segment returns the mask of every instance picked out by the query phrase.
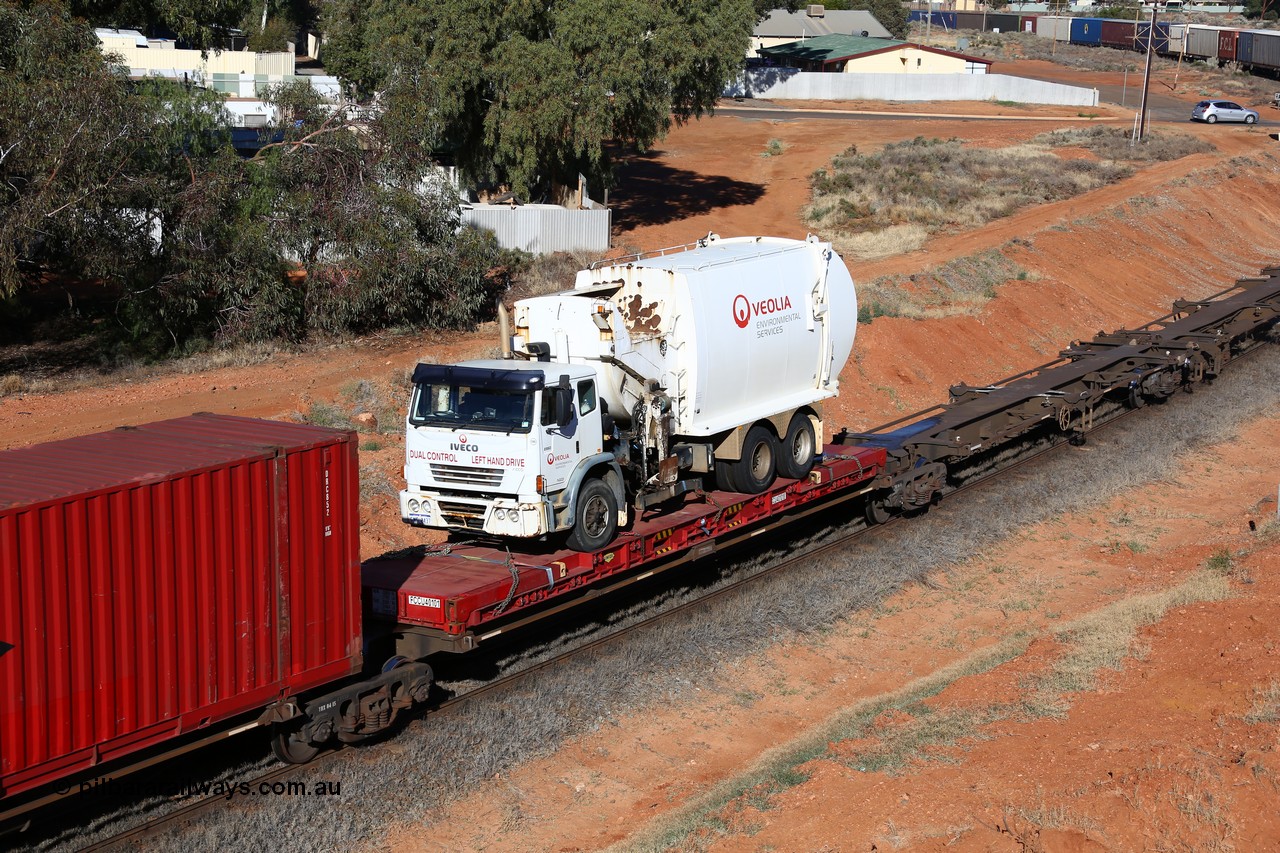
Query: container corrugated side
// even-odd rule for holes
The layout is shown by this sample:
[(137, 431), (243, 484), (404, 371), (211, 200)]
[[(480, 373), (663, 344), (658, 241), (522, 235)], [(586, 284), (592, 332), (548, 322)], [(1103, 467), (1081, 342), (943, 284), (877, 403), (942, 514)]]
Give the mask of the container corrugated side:
[(12, 795), (322, 685), (358, 669), (360, 652), (357, 479), (353, 436), (344, 433), (249, 419), (202, 415), (0, 453), (0, 642), (12, 647), (0, 659), (0, 795)]
[(1185, 40), (1185, 54), (1204, 58), (1217, 57), (1219, 29), (1201, 25), (1188, 25)]
[(1254, 31), (1252, 39), (1252, 54), (1251, 63), (1256, 66), (1274, 69), (1280, 69), (1280, 32), (1274, 31)]
[(1237, 50), (1236, 55), (1238, 60), (1243, 64), (1251, 64), (1253, 60), (1253, 33), (1248, 30), (1239, 32), (1237, 40)]
[(987, 15), (986, 28), (989, 32), (998, 30), (1003, 33), (1018, 31), (1020, 20), (1018, 15), (1005, 13), (991, 13)]
[(1070, 42), (1080, 44), (1100, 44), (1101, 35), (1102, 19), (1098, 18), (1073, 18), (1070, 25)]
[(1102, 20), (1101, 27), (1100, 44), (1106, 46), (1120, 49), (1131, 50), (1135, 49), (1135, 25), (1134, 21)]

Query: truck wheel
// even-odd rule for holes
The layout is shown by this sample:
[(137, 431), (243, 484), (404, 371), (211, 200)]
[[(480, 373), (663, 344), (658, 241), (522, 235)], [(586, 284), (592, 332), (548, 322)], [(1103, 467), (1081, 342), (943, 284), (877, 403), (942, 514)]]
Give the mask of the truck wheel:
[(739, 491), (748, 494), (756, 494), (766, 491), (775, 480), (778, 455), (778, 442), (770, 430), (762, 424), (755, 424), (748, 432), (742, 448), (742, 457), (733, 466), (733, 478)]
[(581, 552), (593, 552), (605, 547), (615, 538), (617, 532), (618, 512), (617, 502), (612, 489), (602, 480), (594, 477), (584, 482), (578, 494), (575, 510), (574, 523), (566, 542), (570, 549)]
[(813, 467), (816, 453), (816, 443), (812, 425), (808, 417), (802, 414), (796, 414), (791, 421), (778, 458), (777, 469), (778, 475), (786, 478), (799, 480), (805, 478)]
[(736, 492), (739, 490), (733, 475), (734, 469), (737, 463), (726, 460), (717, 460), (715, 466), (714, 473), (716, 488), (721, 491)]

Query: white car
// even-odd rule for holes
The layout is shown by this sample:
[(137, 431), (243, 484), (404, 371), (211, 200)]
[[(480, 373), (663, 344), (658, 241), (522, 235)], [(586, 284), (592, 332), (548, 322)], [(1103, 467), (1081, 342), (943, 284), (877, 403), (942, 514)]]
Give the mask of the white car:
[(1259, 118), (1259, 113), (1253, 110), (1245, 108), (1234, 102), (1222, 100), (1204, 100), (1196, 104), (1192, 111), (1191, 121), (1203, 121), (1211, 124), (1220, 121), (1228, 121), (1243, 122), (1251, 125), (1256, 123)]

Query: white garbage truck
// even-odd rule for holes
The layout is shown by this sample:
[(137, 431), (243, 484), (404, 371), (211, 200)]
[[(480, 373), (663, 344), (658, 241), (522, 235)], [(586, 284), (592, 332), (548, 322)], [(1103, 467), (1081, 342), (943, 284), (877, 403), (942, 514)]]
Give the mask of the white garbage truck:
[(569, 548), (593, 552), (609, 544), (633, 514), (697, 489), (756, 494), (770, 488), (776, 477), (804, 479), (819, 453), (824, 435), (822, 402), (837, 395), (839, 374), (852, 349), (857, 323), (856, 294), (849, 271), (827, 242), (766, 237), (720, 238), (713, 233), (691, 245), (600, 262), (578, 273), (573, 290), (516, 301), (512, 315), (499, 308), (503, 358), (416, 366), (407, 421), (405, 478), (407, 486), (400, 494), (402, 517), (408, 524), (501, 537), (542, 537), (566, 531)]

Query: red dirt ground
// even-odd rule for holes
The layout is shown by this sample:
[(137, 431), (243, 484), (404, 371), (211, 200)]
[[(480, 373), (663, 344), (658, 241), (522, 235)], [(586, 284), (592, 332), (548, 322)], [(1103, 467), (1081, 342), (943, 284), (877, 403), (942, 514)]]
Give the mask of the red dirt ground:
[[(1231, 600), (1178, 607), (1140, 633), (1148, 651), (1073, 700), (1065, 717), (999, 721), (894, 773), (859, 771), (843, 759), (867, 744), (834, 743), (806, 782), (722, 808), (685, 845), (728, 850), (1247, 850), (1278, 849), (1276, 726), (1245, 720), (1256, 697), (1280, 680), (1277, 540), (1245, 532), (1275, 488), (1274, 458), (1256, 450), (1280, 441), (1280, 421), (1268, 420), (1212, 453), (1158, 498), (1140, 489), (1085, 517), (1061, 519), (994, 550), (981, 564), (952, 567), (934, 585), (905, 591), (876, 613), (860, 614), (834, 630), (819, 647), (782, 648), (735, 671), (742, 690), (623, 719), (606, 734), (573, 741), (549, 758), (518, 769), (434, 818), (429, 834), (411, 826), (393, 828), (379, 847), (428, 848), (424, 836), (451, 850), (580, 850), (640, 842), (696, 796), (747, 771), (768, 753), (858, 703), (885, 696), (1022, 631), (1064, 624), (1125, 596), (1174, 586), (1221, 548), (1250, 551), (1237, 559)], [(1036, 207), (970, 232), (937, 235), (918, 252), (850, 266), (855, 281), (918, 271), (987, 249), (1000, 249), (1032, 275), (1005, 283), (977, 315), (919, 321), (883, 317), (861, 327), (829, 425), (866, 428), (941, 400), (954, 382), (987, 383), (1051, 359), (1068, 340), (1157, 317), (1178, 297), (1202, 298), (1280, 258), (1280, 164), (1265, 133), (1255, 128), (1177, 126), (1211, 141), (1215, 151), (1143, 169), (1128, 180), (1070, 200)], [(708, 232), (803, 237), (808, 175), (853, 143), (863, 150), (918, 135), (1000, 146), (1054, 128), (1054, 121), (961, 122), (940, 118), (838, 122), (813, 118), (779, 121), (764, 112), (758, 120), (718, 116), (677, 130), (629, 171), (613, 197), (617, 246), (648, 249), (688, 242)], [(496, 330), (486, 327), (464, 336), (370, 339), (244, 367), (102, 385), (66, 394), (0, 397), (0, 446), (14, 446), (204, 410), (284, 418), (317, 402), (339, 402), (352, 381), (369, 378), (388, 390), (417, 360), (449, 360), (491, 349)], [(990, 673), (958, 679), (931, 702), (940, 709), (1025, 698), (1024, 676), (1044, 670), (1062, 649), (1047, 637)], [(402, 525), (390, 494), (366, 494), (361, 542), (368, 556), (425, 538)], [(362, 464), (396, 488), (404, 450), (397, 434), (362, 454)], [(1076, 113), (1022, 107), (1015, 112), (1079, 123)], [(885, 740), (907, 720), (888, 716), (875, 731)], [(760, 156), (771, 138), (784, 144), (781, 156)], [(1138, 542), (1141, 550), (1114, 547), (1117, 540)], [(1100, 121), (1125, 116), (1100, 108)]]

